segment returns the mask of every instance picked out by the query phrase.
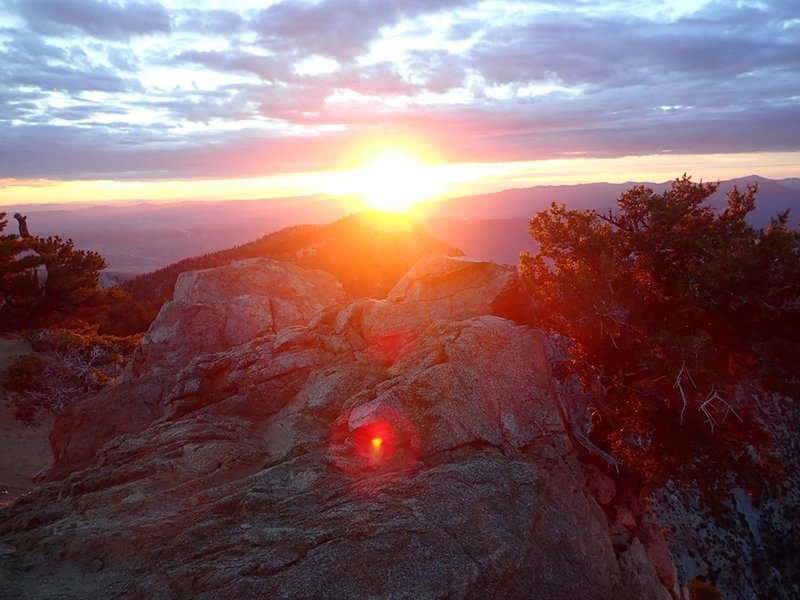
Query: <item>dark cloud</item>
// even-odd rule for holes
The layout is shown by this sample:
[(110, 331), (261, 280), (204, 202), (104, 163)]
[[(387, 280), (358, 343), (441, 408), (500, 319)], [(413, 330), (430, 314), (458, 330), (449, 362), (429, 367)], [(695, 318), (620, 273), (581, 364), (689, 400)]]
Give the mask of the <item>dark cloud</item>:
[[(792, 142), (779, 118), (789, 126), (800, 87), (796, 74), (800, 68), (798, 27), (787, 24), (769, 8), (732, 7), (726, 2), (668, 24), (634, 17), (612, 19), (569, 13), (552, 13), (509, 27), (489, 29), (465, 59), (469, 67), (495, 85), (524, 86), (529, 83), (568, 86), (575, 94), (516, 99), (533, 118), (579, 123), (579, 127), (560, 130), (561, 139), (574, 144), (576, 151), (621, 155), (655, 151), (689, 152), (780, 149), (798, 149), (800, 143)], [(494, 103), (500, 116), (513, 111), (511, 103)], [(521, 141), (506, 137), (509, 149), (526, 146)], [(549, 148), (560, 148), (564, 143), (545, 136)], [(680, 107), (671, 112), (660, 107)]]
[[(87, 124), (96, 118), (100, 112), (105, 117), (116, 114), (122, 123), (127, 113), (126, 108), (104, 106), (95, 102), (83, 102), (85, 103), (64, 108), (55, 109), (50, 111), (49, 115), (51, 119), (74, 123), (80, 123)], [(104, 123), (104, 127), (108, 126), (108, 123)]]
[(258, 114), (260, 105), (263, 101), (265, 85), (239, 84), (222, 86), (214, 90), (208, 91), (197, 91), (190, 93), (183, 93), (168, 99), (143, 101), (139, 106), (167, 112), (166, 119), (177, 123), (188, 121), (198, 123), (216, 120), (223, 120), (236, 122), (251, 119)]
[[(345, 140), (338, 134), (316, 136), (312, 139), (286, 139), (282, 137), (247, 134), (209, 136), (204, 134), (189, 135), (179, 140), (169, 135), (165, 125), (132, 128), (123, 121), (102, 132), (95, 129), (69, 126), (36, 126), (15, 128), (8, 138), (0, 139), (0, 178), (49, 178), (66, 180), (104, 178), (113, 173), (115, 179), (172, 179), (176, 178), (253, 176), (319, 168), (322, 160), (329, 162), (337, 158)], [(13, 172), (5, 165), (14, 165)]]
[[(173, 58), (176, 63), (191, 63), (201, 65), (209, 69), (226, 73), (249, 73), (257, 75), (266, 84), (282, 84), (277, 86), (271, 85), (256, 88), (254, 95), (260, 97), (261, 115), (293, 120), (292, 115), (301, 115), (311, 112), (318, 115), (323, 111), (325, 98), (337, 90), (347, 90), (367, 96), (393, 96), (417, 93), (422, 87), (411, 83), (399, 73), (396, 64), (385, 62), (362, 66), (347, 65), (332, 72), (313, 76), (296, 73), (291, 59), (232, 51), (210, 52), (186, 51)], [(254, 86), (245, 86), (251, 92)]]
[(17, 4), (20, 15), (24, 17), (33, 30), (46, 35), (62, 35), (74, 29), (90, 36), (103, 39), (127, 39), (134, 36), (170, 32), (170, 19), (168, 13), (161, 5), (150, 2), (128, 2), (124, 3), (99, 0), (18, 0)]
[(121, 78), (112, 72), (89, 72), (64, 66), (54, 66), (44, 65), (34, 72), (23, 69), (16, 69), (11, 74), (14, 80), (18, 85), (34, 87), (44, 91), (59, 91), (73, 94), (86, 91), (121, 92), (131, 89), (131, 83)]
[(754, 113), (746, 120), (735, 120), (726, 115), (719, 116), (654, 110), (648, 118), (634, 121), (623, 119), (605, 119), (590, 110), (575, 108), (565, 114), (550, 107), (540, 112), (521, 107), (502, 111), (465, 107), (458, 109), (441, 110), (431, 109), (392, 114), (391, 118), (380, 121), (363, 116), (360, 122), (353, 116), (353, 126), (372, 127), (391, 136), (393, 131), (423, 139), (441, 149), (449, 161), (520, 161), (571, 157), (577, 155), (602, 158), (668, 153), (678, 154), (783, 151), (796, 151), (798, 147), (795, 133), (800, 125), (800, 114), (791, 107), (781, 107)]
[(259, 13), (252, 23), (253, 28), (261, 35), (263, 44), (270, 49), (320, 55), (333, 58), (341, 62), (348, 62), (367, 51), (371, 42), (379, 35), (381, 28), (394, 25), (404, 18), (413, 18), (428, 13), (435, 13), (461, 6), (473, 4), (476, 0), (408, 0), (401, 2), (390, 2), (383, 0), (323, 0), (317, 3), (298, 1), (285, 1), (271, 6)]
[(0, 114), (0, 127), (6, 126), (13, 121), (26, 121), (35, 117), (41, 111), (39, 102), (45, 99), (45, 95), (39, 90), (31, 91), (5, 87), (0, 90), (0, 106), (4, 107)]
[(418, 91), (419, 87), (410, 84), (398, 71), (397, 67), (393, 63), (385, 62), (363, 66), (349, 65), (331, 72), (313, 76), (296, 73), (295, 67), (300, 57), (268, 55), (260, 55), (232, 50), (210, 52), (188, 51), (181, 53), (174, 57), (174, 63), (193, 63), (222, 73), (249, 73), (258, 76), (262, 81), (271, 83), (282, 82), (291, 88), (282, 87), (282, 93), (294, 96), (294, 91), (307, 94), (313, 89), (318, 89), (323, 98), (338, 89), (347, 89), (366, 95), (393, 95), (410, 93)]
[(254, 29), (261, 34), (264, 46), (279, 51), (297, 51), (331, 57), (341, 61), (349, 61), (365, 51), (382, 26), (393, 23), (397, 18), (397, 11), (390, 2), (353, 2), (346, 0), (326, 0), (316, 5), (303, 2), (282, 2), (263, 10), (253, 22)]
[[(593, 118), (591, 114), (577, 112), (557, 120), (522, 110), (499, 113), (476, 109), (396, 111), (387, 118), (367, 109), (333, 114), (349, 118), (348, 123), (366, 136), (371, 132), (389, 136), (413, 135), (443, 149), (448, 160), (488, 161), (501, 160), (533, 160), (576, 155), (607, 157), (663, 153), (683, 153), (785, 151), (797, 150), (796, 132), (800, 127), (800, 116), (795, 109), (784, 107), (753, 115), (745, 120), (654, 112), (650, 120), (621, 126)], [(351, 139), (347, 132), (288, 138), (251, 131), (238, 134), (199, 134), (174, 138), (164, 124), (138, 128), (122, 120), (103, 129), (62, 126), (18, 127), (0, 141), (0, 177), (44, 177), (69, 179), (113, 176), (118, 179), (256, 176), (326, 168), (341, 157), (342, 150)]]
[(110, 46), (105, 46), (98, 49), (100, 53), (105, 53), (107, 59), (109, 64), (118, 71), (129, 73), (137, 72), (140, 67), (139, 61), (135, 54), (128, 47)]

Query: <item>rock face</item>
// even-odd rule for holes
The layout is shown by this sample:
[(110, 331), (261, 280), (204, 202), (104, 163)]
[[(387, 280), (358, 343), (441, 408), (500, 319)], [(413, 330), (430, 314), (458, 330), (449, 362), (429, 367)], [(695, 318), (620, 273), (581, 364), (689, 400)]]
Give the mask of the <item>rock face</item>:
[(117, 383), (95, 396), (81, 398), (72, 403), (56, 422), (50, 438), (55, 461), (50, 470), (49, 478), (56, 478), (91, 463), (102, 445), (119, 434), (139, 432), (158, 418), (163, 410), (161, 399), (171, 388), (179, 371), (195, 357), (229, 348), (298, 323), (305, 323), (321, 308), (344, 299), (344, 292), (332, 276), (322, 271), (305, 271), (292, 264), (264, 259), (252, 259), (215, 269), (197, 271), (181, 274), (176, 285), (175, 299), (165, 304), (145, 337), (130, 366)]
[[(224, 280), (236, 276), (234, 267), (184, 276), (173, 305), (165, 307), (105, 415), (148, 402), (147, 416), (127, 432), (107, 432), (92, 456), (68, 450), (86, 434), (105, 395), (75, 406), (54, 438), (57, 464), (48, 481), (4, 513), (0, 525), (0, 565), (10, 597), (199, 598), (505, 598), (668, 599), (676, 596), (673, 568), (653, 558), (665, 542), (656, 529), (611, 506), (615, 483), (596, 468), (581, 464), (565, 425), (539, 333), (491, 313), (516, 285), (514, 270), (463, 259), (441, 258), (418, 263), (384, 300), (340, 301), (331, 283), (293, 273), (303, 285), (260, 304), (248, 283), (237, 296)], [(304, 321), (281, 312), (307, 315), (305, 301), (328, 289), (327, 307)], [(225, 324), (243, 315), (245, 335), (229, 334)], [(242, 268), (276, 270), (281, 266), (250, 263)]]
[(143, 340), (138, 364), (149, 363), (162, 370), (167, 366), (185, 366), (195, 356), (219, 351), (242, 344), (263, 335), (276, 332), (288, 326), (307, 322), (316, 312), (333, 303), (343, 300), (345, 296), (341, 286), (325, 271), (306, 271), (290, 263), (274, 261), (269, 259), (253, 259), (221, 267), (180, 274), (176, 284), (173, 301), (167, 302)]

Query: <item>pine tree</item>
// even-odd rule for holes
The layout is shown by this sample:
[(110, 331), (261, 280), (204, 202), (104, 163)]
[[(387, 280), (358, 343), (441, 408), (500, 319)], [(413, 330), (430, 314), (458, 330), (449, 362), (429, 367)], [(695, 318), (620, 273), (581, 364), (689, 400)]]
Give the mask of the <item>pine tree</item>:
[[(103, 293), (99, 286), (99, 273), (106, 265), (105, 259), (96, 252), (75, 249), (73, 241), (54, 237), (43, 238), (35, 236), (26, 237), (4, 234), (0, 236), (0, 329), (5, 331), (59, 324), (71, 318), (89, 318), (103, 299)], [(0, 212), (0, 234), (7, 225), (6, 214)]]
[(36, 270), (39, 264), (38, 256), (32, 250), (32, 239), (2, 233), (7, 225), (6, 213), (2, 212), (0, 216), (0, 261), (0, 329), (5, 330), (12, 329), (29, 319), (34, 312), (38, 303), (39, 287)]
[(728, 207), (719, 215), (705, 202), (718, 185), (695, 183), (685, 176), (660, 195), (641, 185), (621, 195), (616, 213), (572, 210), (554, 205), (531, 219), (530, 234), (539, 244), (538, 253), (521, 256), (521, 269), (533, 301), (532, 319), (537, 326), (559, 333), (572, 341), (568, 370), (579, 377), (593, 401), (592, 441), (649, 481), (679, 476), (697, 477), (697, 462), (706, 465), (705, 474), (723, 479), (729, 464), (747, 462), (746, 445), (763, 443), (764, 437), (748, 419), (749, 404), (735, 401), (743, 381), (757, 382), (767, 388), (800, 395), (800, 234), (787, 226), (787, 214), (779, 215), (767, 230), (754, 230), (744, 219), (755, 207), (756, 185), (743, 192), (735, 188), (728, 194)]

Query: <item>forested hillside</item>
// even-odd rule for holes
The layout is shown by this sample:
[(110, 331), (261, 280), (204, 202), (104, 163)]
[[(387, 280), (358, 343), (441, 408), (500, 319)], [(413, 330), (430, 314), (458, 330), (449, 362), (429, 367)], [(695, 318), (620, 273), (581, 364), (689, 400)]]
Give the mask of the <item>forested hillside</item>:
[(132, 295), (132, 307), (123, 318), (117, 333), (124, 334), (144, 331), (156, 315), (163, 302), (170, 299), (177, 278), (183, 272), (214, 267), (249, 258), (264, 257), (291, 262), (307, 269), (323, 269), (334, 275), (342, 284), (346, 292), (353, 297), (383, 297), (394, 284), (419, 258), (429, 255), (463, 255), (461, 251), (438, 240), (419, 225), (408, 219), (396, 218), (388, 219), (367, 213), (359, 215), (353, 215), (326, 225), (302, 225), (289, 227), (240, 246), (198, 257), (186, 259), (164, 268), (135, 278), (125, 283), (123, 287)]

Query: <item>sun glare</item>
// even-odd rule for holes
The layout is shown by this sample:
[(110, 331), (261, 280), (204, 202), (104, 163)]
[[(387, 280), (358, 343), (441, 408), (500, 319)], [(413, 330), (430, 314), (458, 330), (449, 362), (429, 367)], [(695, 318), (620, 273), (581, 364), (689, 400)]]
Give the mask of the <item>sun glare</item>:
[(399, 150), (385, 150), (367, 159), (364, 165), (354, 173), (354, 184), (356, 193), (369, 209), (391, 212), (405, 212), (414, 204), (426, 199), (433, 193), (434, 189), (429, 170), (424, 163), (411, 153)]

